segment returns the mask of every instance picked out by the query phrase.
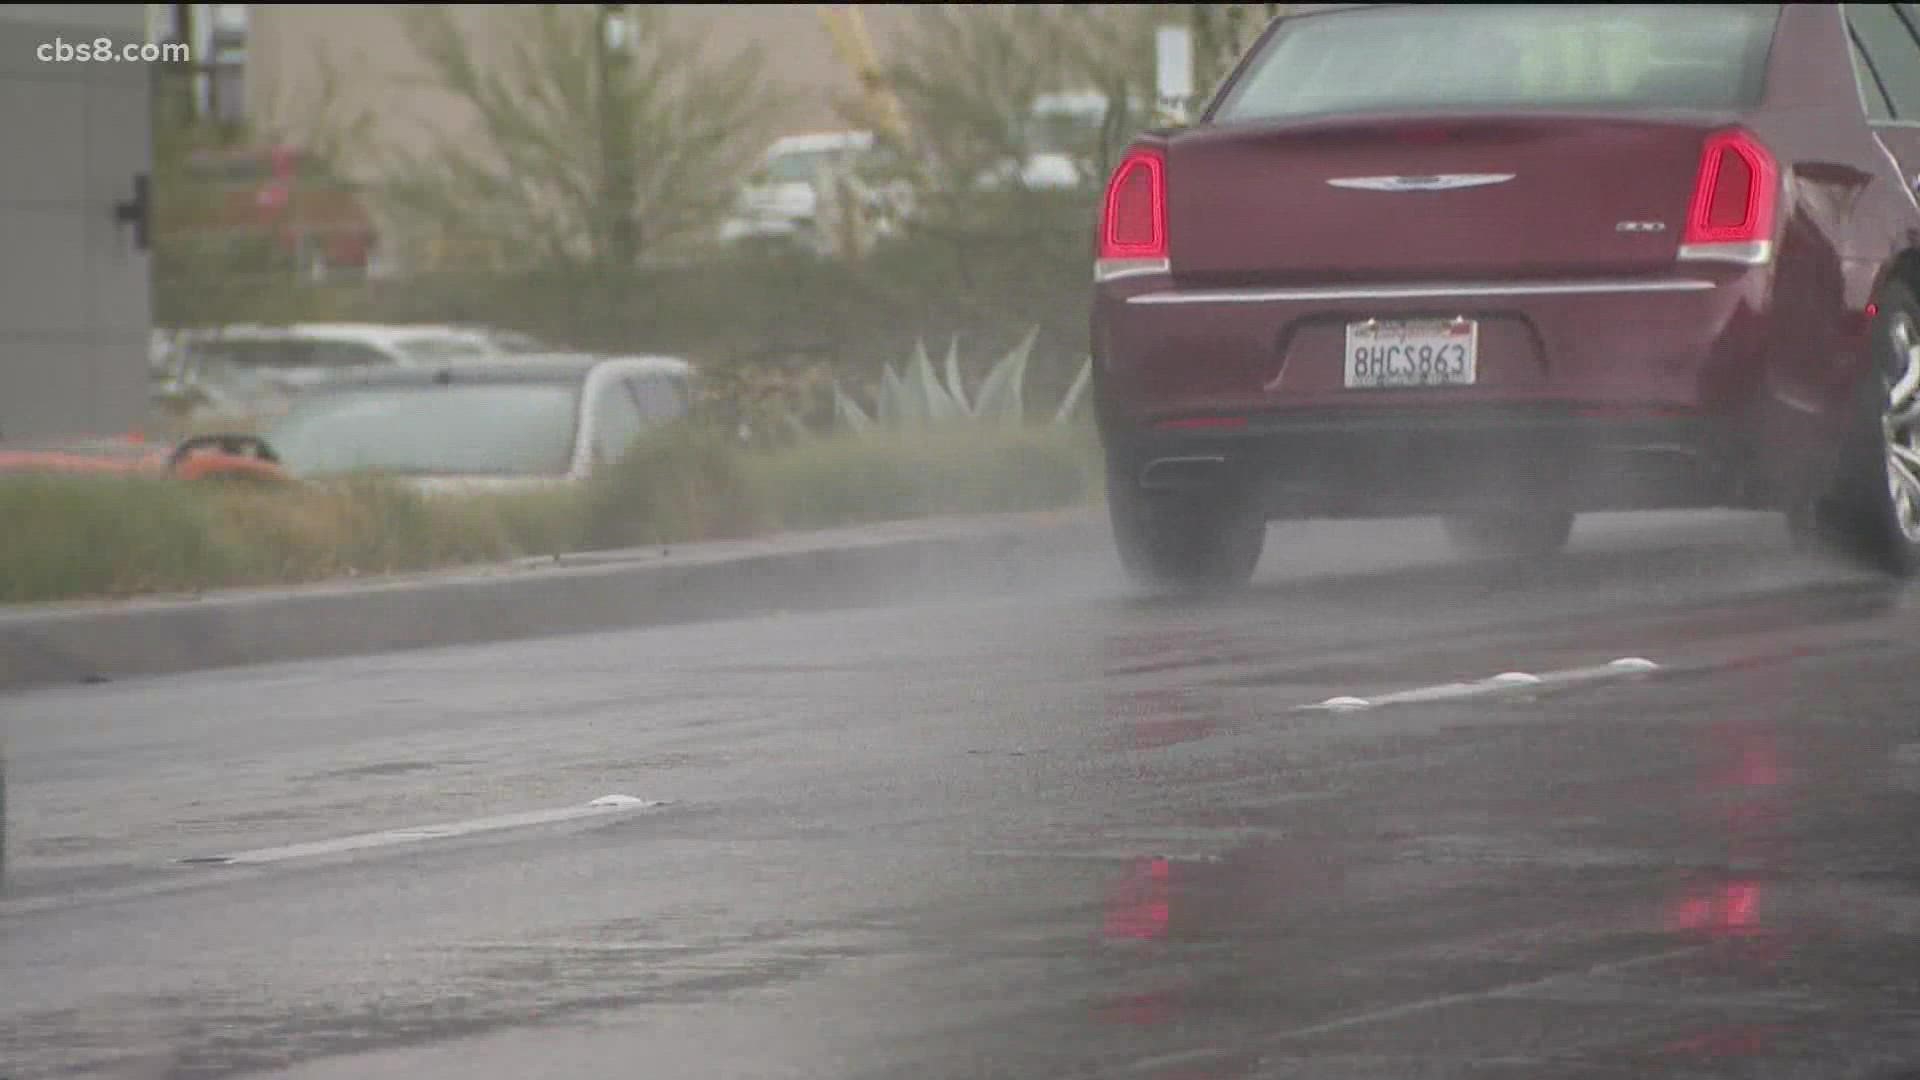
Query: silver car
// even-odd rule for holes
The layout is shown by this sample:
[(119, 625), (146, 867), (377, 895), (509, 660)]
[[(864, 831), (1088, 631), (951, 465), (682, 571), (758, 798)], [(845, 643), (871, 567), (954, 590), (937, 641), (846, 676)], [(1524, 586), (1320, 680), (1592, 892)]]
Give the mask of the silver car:
[(439, 365), (365, 370), (323, 381), (309, 388), (265, 435), (285, 466), (297, 477), (316, 478), (373, 470), (430, 488), (522, 488), (585, 480), (598, 467), (619, 459), (638, 436), (653, 427), (685, 416), (690, 408), (691, 364), (672, 357), (553, 354)]

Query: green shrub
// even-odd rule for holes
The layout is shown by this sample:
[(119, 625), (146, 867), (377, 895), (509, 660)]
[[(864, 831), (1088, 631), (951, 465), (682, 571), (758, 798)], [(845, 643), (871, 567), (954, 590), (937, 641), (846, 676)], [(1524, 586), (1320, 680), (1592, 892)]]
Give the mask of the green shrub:
[(474, 515), (496, 522), (505, 544), (516, 555), (552, 555), (578, 550), (587, 546), (589, 500), (570, 488), (556, 488), (551, 490), (482, 494), (445, 497), (444, 512), (455, 515)]
[(202, 494), (177, 481), (135, 477), (26, 475), (0, 477), (0, 602), (23, 602), (75, 596), (102, 596), (193, 589), (229, 582), (245, 574), (246, 549), (229, 541), (217, 527), (217, 510)]
[(746, 455), (731, 439), (713, 427), (683, 423), (666, 426), (643, 435), (620, 461), (598, 473), (586, 491), (585, 537), (589, 547), (602, 548), (745, 536), (768, 527), (763, 500), (746, 465)]
[[(938, 373), (923, 342), (916, 342), (913, 355), (898, 373), (891, 363), (884, 365), (872, 417), (836, 385), (833, 389), (833, 413), (836, 432), (865, 436), (880, 431), (952, 428), (1018, 428), (1033, 422), (1024, 392), (1029, 362), (1040, 329), (1035, 325), (1016, 346), (992, 366), (970, 396), (962, 376), (957, 337), (951, 342), (943, 365)], [(1076, 423), (1091, 377), (1091, 360), (1085, 358), (1060, 401), (1046, 412), (1053, 424), (1064, 426)]]
[(266, 582), (310, 580), (344, 574), (380, 574), (507, 557), (517, 552), (499, 515), (477, 498), (428, 496), (386, 477), (358, 476), (335, 482), (283, 488), (234, 488), (209, 492), (219, 511), (218, 524), (225, 537), (247, 553), (247, 579)]
[(1042, 510), (1096, 499), (1099, 489), (1094, 440), (1084, 424), (947, 426), (826, 437), (777, 453), (749, 452), (715, 428), (685, 423), (652, 433), (589, 484), (534, 492), (426, 494), (393, 479), (364, 475), (326, 484), (266, 485), (187, 482), (165, 477), (0, 476), (0, 602), (23, 602), (287, 583), (449, 566), (525, 555), (744, 536), (777, 528), (804, 529), (936, 514)]
[(1091, 443), (1081, 429), (1071, 426), (1003, 430), (971, 428), (879, 432), (820, 440), (754, 460), (753, 468), (780, 524), (787, 528), (807, 528), (935, 514), (1003, 512), (1049, 509), (1084, 502), (1098, 486), (1093, 480)]

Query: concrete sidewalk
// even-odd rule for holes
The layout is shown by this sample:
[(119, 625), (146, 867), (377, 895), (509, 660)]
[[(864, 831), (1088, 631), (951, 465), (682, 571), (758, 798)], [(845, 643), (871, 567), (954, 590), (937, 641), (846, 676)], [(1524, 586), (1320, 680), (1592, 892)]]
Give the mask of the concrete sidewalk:
[(1113, 562), (1102, 514), (1084, 511), (929, 519), (744, 540), (527, 559), (503, 565), (276, 589), (237, 590), (197, 596), (37, 605), (0, 613), (0, 690), (322, 657), (503, 640), (977, 592), (1005, 592), (1057, 576), (1064, 560)]

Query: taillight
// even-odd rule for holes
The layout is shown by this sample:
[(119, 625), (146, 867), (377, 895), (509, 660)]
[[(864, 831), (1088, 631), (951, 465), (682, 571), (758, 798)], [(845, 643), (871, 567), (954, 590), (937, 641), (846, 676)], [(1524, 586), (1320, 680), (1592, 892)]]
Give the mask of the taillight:
[(1106, 190), (1099, 232), (1095, 273), (1096, 280), (1142, 273), (1165, 272), (1168, 268), (1167, 210), (1165, 161), (1159, 152), (1145, 149), (1128, 152), (1113, 173)]
[(1766, 263), (1771, 257), (1775, 213), (1779, 197), (1779, 173), (1772, 154), (1747, 131), (1735, 129), (1711, 134), (1704, 142), (1694, 194), (1689, 209), (1679, 257), (1684, 260), (1726, 261), (1752, 265)]

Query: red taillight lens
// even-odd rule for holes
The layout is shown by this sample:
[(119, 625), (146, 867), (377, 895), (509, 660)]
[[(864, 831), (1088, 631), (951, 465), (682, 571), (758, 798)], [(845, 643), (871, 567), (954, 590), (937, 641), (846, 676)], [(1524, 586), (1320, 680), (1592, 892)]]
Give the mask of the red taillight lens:
[(1687, 220), (1683, 243), (1688, 245), (1767, 242), (1771, 237), (1778, 186), (1777, 168), (1771, 154), (1748, 132), (1735, 130), (1716, 133), (1708, 137), (1703, 147), (1697, 183)]
[(1164, 159), (1156, 152), (1134, 151), (1126, 156), (1115, 170), (1107, 189), (1101, 228), (1098, 258), (1103, 259), (1150, 259), (1167, 257), (1166, 192)]

